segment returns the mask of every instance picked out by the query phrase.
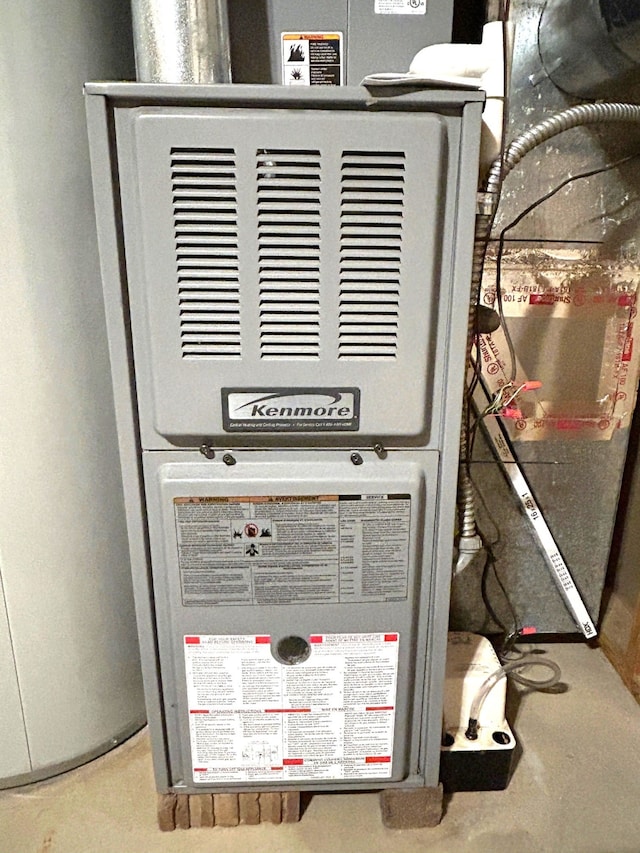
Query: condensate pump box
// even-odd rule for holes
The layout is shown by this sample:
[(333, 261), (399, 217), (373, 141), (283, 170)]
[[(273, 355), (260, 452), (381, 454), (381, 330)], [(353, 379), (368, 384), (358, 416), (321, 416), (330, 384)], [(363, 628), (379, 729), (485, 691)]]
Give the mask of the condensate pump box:
[(258, 789), (436, 787), (438, 776), (462, 388), (472, 252), (482, 93), (431, 90), (374, 98), (361, 88), (205, 86), (90, 84), (87, 99), (99, 236), (135, 591), (155, 770), (159, 790), (189, 793)]
[(478, 720), (477, 738), (472, 740), (467, 737), (472, 702), (486, 679), (498, 670), (501, 664), (489, 640), (481, 636), (466, 632), (451, 632), (448, 636), (444, 707), (444, 725), (440, 776), (446, 792), (460, 791), (501, 790), (507, 787), (511, 774), (516, 741), (505, 717), (507, 678), (500, 679), (486, 697), (482, 704)]
[(421, 48), (431, 44), (451, 42), (453, 0), (321, 0), (238, 0), (229, 4), (229, 22), (234, 82), (294, 85), (358, 85), (367, 74), (383, 71), (406, 71), (412, 59)]

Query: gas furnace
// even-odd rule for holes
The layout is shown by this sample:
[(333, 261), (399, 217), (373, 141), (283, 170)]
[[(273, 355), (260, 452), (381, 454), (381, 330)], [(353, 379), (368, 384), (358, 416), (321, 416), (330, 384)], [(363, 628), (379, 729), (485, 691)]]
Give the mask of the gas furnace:
[(159, 790), (191, 793), (238, 790), (415, 788), (437, 786), (461, 411), (482, 100), (481, 92), (256, 87), (89, 84), (87, 102), (106, 305), (137, 607), (156, 777)]

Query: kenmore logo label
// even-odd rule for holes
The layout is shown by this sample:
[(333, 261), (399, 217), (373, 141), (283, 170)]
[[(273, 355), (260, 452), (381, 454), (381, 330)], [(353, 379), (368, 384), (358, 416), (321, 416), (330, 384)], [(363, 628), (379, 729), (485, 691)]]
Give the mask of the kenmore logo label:
[(222, 389), (223, 423), (226, 432), (243, 431), (283, 432), (290, 431), (355, 431), (359, 429), (359, 388), (289, 388), (231, 389)]

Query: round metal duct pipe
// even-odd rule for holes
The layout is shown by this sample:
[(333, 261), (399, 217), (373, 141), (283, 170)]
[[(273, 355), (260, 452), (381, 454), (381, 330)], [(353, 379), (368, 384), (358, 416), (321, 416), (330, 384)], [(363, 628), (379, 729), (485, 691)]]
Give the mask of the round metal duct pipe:
[(132, 0), (133, 23), (137, 79), (142, 82), (189, 83), (206, 84), (231, 82), (230, 47), (226, 0)]
[(557, 87), (569, 94), (583, 98), (632, 99), (640, 96), (640, 4), (634, 0), (547, 0), (540, 19), (538, 38), (539, 51), (545, 71)]
[(46, 778), (102, 753), (144, 725), (145, 717), (97, 247), (82, 85), (87, 78), (132, 77), (133, 59), (128, 0), (61, 0), (53, 5), (36, 0), (3, 3), (0, 33), (1, 191), (3, 202), (3, 282), (0, 321), (0, 506), (0, 787), (10, 787)]

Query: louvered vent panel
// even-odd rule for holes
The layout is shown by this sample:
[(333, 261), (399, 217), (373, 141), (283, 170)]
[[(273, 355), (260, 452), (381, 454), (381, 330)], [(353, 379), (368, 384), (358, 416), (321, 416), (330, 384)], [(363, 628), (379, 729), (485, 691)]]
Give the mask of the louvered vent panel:
[(184, 148), (171, 150), (171, 166), (181, 343), (183, 357), (240, 358), (241, 352), (240, 295), (238, 255), (238, 235), (235, 152), (231, 149)]
[(344, 151), (341, 165), (339, 343), (339, 358), (393, 359), (397, 356), (405, 171), (405, 155), (401, 152)]
[(295, 150), (279, 149), (257, 151), (260, 348), (262, 358), (294, 359), (319, 357), (320, 345), (320, 152), (315, 150)]

